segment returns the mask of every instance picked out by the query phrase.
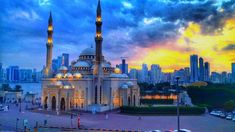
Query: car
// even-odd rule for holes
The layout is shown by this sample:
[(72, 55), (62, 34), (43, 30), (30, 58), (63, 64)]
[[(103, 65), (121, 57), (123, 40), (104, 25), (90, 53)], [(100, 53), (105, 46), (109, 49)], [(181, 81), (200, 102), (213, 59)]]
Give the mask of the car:
[(219, 116), (222, 118), (226, 118), (226, 113), (222, 112), (221, 112)]
[(152, 132), (162, 132), (159, 130), (151, 130), (153, 131), (149, 131)]
[[(180, 129), (180, 131), (179, 132), (193, 132), (191, 130), (185, 129)], [(179, 131), (177, 130), (172, 131), (174, 132), (178, 132)]]
[(232, 113), (228, 113), (226, 117), (227, 120), (232, 120), (233, 118), (233, 114)]
[(232, 121), (234, 121), (235, 123), (235, 116), (233, 116)]

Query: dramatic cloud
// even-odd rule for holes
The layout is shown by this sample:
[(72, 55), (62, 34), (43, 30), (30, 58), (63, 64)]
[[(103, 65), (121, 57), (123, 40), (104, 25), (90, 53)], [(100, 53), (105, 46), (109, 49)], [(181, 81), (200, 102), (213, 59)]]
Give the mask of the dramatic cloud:
[[(120, 56), (126, 56), (131, 67), (139, 68), (142, 63), (152, 64), (153, 63), (160, 64), (165, 71), (172, 71), (181, 67), (189, 66), (189, 55), (192, 53), (197, 53), (212, 63), (212, 70), (226, 70), (229, 71), (231, 62), (235, 60), (234, 57), (227, 56), (234, 56), (234, 45), (235, 41), (231, 34), (234, 34), (235, 1), (231, 0), (120, 0), (116, 1), (110, 0), (101, 0), (102, 5), (103, 29), (103, 36), (104, 40), (103, 45), (104, 54), (108, 60), (112, 60), (113, 66), (120, 61)], [(46, 32), (49, 13), (52, 10), (54, 31), (53, 37), (54, 41), (53, 56), (55, 58), (64, 52), (69, 53), (72, 60), (77, 59), (81, 51), (87, 47), (94, 46), (95, 24), (96, 9), (97, 3), (95, 0), (21, 0), (1, 0), (0, 3), (1, 10), (0, 15), (0, 39), (1, 43), (0, 50), (0, 60), (5, 66), (12, 65), (18, 65), (24, 67), (31, 67), (42, 68), (45, 62), (47, 32)], [(223, 65), (224, 69), (219, 69)]]

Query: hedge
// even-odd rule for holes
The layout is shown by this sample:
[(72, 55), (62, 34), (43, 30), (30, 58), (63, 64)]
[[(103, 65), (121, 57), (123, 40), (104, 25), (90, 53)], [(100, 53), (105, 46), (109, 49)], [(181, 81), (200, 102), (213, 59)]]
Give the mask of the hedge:
[(157, 104), (173, 104), (174, 100), (172, 99), (140, 99), (140, 103), (143, 104), (152, 104), (150, 105)]
[[(175, 106), (166, 106), (150, 107), (134, 107), (128, 106), (125, 106), (121, 107), (121, 113), (132, 114), (142, 114), (146, 115), (150, 114), (163, 115), (173, 115), (177, 114), (177, 107)], [(192, 107), (180, 106), (180, 114), (183, 115), (200, 115), (205, 113), (205, 108), (203, 107)]]

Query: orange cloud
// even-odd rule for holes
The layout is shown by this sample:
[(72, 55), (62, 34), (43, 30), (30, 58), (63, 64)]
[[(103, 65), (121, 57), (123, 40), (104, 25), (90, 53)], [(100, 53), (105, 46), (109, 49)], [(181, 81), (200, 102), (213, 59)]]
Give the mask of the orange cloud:
[(216, 30), (214, 34), (204, 34), (200, 31), (202, 31), (202, 26), (198, 23), (190, 22), (187, 27), (182, 30), (180, 36), (175, 40), (171, 40), (162, 44), (156, 44), (149, 48), (135, 48), (136, 50), (141, 51), (130, 59), (129, 63), (131, 68), (137, 68), (137, 69), (141, 68), (141, 64), (144, 63), (148, 64), (149, 66), (152, 64), (159, 64), (165, 72), (171, 72), (175, 70), (180, 68), (189, 67), (189, 58), (190, 54), (197, 54), (201, 57), (203, 57), (205, 61), (209, 61), (211, 65), (211, 70), (220, 72), (222, 71), (226, 71), (230, 72), (231, 68), (231, 63), (235, 61), (235, 49), (223, 50), (231, 44), (235, 44), (235, 36), (234, 38), (235, 30), (235, 18), (232, 18), (225, 21), (223, 28)]

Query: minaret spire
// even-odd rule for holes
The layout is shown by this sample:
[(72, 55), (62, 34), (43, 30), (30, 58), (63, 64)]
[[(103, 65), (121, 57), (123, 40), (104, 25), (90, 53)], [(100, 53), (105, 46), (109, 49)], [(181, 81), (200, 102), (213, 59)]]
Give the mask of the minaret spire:
[(94, 91), (95, 89), (94, 95), (95, 93), (94, 98), (95, 96), (94, 103), (97, 104), (102, 104), (102, 79), (103, 75), (102, 60), (103, 57), (102, 52), (102, 40), (103, 42), (102, 33), (102, 22), (101, 11), (101, 7), (100, 0), (98, 0), (97, 10), (96, 23), (96, 32), (95, 39), (96, 47), (95, 45), (96, 50), (95, 63), (95, 67), (93, 71), (94, 79)]
[(47, 32), (48, 36), (46, 45), (47, 49), (46, 65), (45, 73), (45, 77), (49, 77), (52, 71), (51, 69), (52, 61), (52, 55), (53, 41), (52, 37), (53, 33), (53, 26), (52, 15), (50, 11), (50, 14), (48, 22), (48, 27)]

